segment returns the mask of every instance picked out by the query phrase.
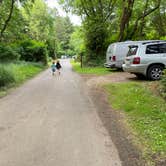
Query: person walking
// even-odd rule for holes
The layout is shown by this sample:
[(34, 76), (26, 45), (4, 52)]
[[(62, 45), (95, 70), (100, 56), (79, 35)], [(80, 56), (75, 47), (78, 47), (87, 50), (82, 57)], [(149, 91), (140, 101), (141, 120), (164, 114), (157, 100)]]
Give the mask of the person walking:
[(56, 65), (54, 61), (53, 61), (51, 66), (52, 74), (53, 75), (55, 75), (56, 67)]
[(58, 70), (59, 76), (60, 74), (60, 70), (62, 67), (58, 59), (56, 63), (56, 69)]

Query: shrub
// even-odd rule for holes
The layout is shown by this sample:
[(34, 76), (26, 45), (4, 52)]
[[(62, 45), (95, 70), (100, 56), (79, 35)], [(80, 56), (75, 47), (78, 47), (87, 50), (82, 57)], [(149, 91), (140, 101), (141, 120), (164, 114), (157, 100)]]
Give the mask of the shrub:
[(21, 55), (21, 60), (23, 60), (33, 62), (43, 62), (41, 63), (47, 64), (47, 61), (48, 55), (46, 47), (44, 43), (32, 40), (25, 40), (27, 41), (22, 41), (20, 44), (20, 49), (19, 51)]
[(8, 67), (3, 66), (5, 65), (0, 65), (0, 87), (6, 86), (7, 85), (11, 83), (14, 83), (15, 82), (15, 78), (12, 72), (12, 71), (13, 70)]
[(8, 46), (10, 45), (0, 44), (0, 61), (2, 62), (11, 61), (15, 60), (14, 61), (19, 59), (20, 55), (19, 54), (14, 47)]

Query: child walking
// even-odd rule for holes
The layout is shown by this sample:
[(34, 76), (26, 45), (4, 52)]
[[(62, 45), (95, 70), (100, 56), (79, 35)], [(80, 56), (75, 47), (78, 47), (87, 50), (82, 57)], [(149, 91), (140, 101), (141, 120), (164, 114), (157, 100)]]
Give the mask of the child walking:
[(53, 76), (55, 73), (56, 69), (56, 65), (54, 61), (53, 61), (51, 66), (52, 74)]
[(56, 69), (58, 70), (59, 76), (60, 74), (60, 70), (62, 67), (59, 61), (59, 59), (56, 64)]

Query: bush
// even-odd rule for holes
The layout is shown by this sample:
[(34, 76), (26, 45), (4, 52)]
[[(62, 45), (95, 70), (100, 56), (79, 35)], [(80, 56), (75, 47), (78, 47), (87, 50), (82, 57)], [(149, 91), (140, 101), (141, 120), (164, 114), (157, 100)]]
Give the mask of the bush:
[(14, 61), (19, 59), (20, 55), (19, 54), (14, 47), (8, 46), (10, 45), (0, 44), (0, 61), (2, 62), (11, 61), (15, 60)]
[(8, 85), (12, 83), (12, 85), (16, 85), (24, 81), (29, 78), (33, 77), (33, 76), (41, 71), (45, 68), (42, 63), (26, 62), (18, 61), (14, 63), (0, 63), (0, 88), (3, 87), (8, 87)]
[(6, 86), (7, 85), (11, 83), (14, 83), (15, 82), (15, 78), (12, 72), (12, 71), (13, 70), (8, 67), (3, 66), (5, 65), (0, 65), (0, 87)]
[(25, 40), (27, 41), (22, 41), (20, 44), (20, 49), (19, 51), (21, 55), (21, 60), (23, 60), (33, 62), (41, 62), (45, 64), (47, 64), (48, 55), (46, 47), (44, 43), (32, 40)]

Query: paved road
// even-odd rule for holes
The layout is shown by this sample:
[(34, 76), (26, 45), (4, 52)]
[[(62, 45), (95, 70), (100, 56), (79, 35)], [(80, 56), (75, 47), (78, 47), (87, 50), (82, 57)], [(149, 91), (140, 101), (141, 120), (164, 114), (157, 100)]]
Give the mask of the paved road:
[(118, 153), (114, 145), (108, 135), (96, 113), (95, 108), (88, 95), (86, 88), (81, 79), (76, 73), (72, 72), (69, 62), (64, 60), (62, 63), (63, 68), (61, 76), (52, 76), (49, 70), (45, 71), (19, 88), (15, 90), (9, 95), (1, 99), (0, 100), (0, 166), (121, 166), (121, 162), (119, 158)]

